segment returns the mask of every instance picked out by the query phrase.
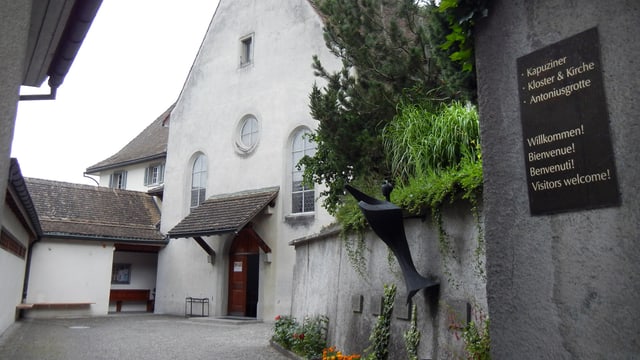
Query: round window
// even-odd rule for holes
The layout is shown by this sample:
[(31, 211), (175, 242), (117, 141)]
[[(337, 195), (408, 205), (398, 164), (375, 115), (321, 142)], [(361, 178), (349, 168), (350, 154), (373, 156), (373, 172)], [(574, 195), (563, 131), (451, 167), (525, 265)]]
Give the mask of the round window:
[(241, 120), (239, 124), (236, 143), (237, 149), (242, 153), (247, 153), (252, 151), (257, 145), (259, 140), (260, 132), (260, 125), (257, 119), (252, 115), (248, 115)]

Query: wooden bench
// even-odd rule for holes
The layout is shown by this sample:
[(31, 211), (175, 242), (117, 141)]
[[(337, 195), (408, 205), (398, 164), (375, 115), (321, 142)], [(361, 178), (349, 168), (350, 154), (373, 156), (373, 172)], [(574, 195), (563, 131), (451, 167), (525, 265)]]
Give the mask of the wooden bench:
[(41, 303), (22, 303), (17, 305), (16, 308), (18, 310), (41, 309), (70, 309), (83, 307), (87, 307), (91, 305), (95, 304), (95, 302), (45, 302)]
[(109, 299), (110, 302), (116, 302), (116, 312), (121, 312), (122, 302), (129, 301), (146, 302), (146, 312), (152, 312), (153, 310), (154, 301), (150, 299), (150, 290), (146, 289), (111, 289)]

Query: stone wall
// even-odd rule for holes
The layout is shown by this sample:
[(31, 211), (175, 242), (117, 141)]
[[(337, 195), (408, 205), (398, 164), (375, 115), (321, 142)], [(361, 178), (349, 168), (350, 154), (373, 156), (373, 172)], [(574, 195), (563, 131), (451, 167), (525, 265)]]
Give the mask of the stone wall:
[[(476, 60), (479, 88), (479, 104), (484, 173), (485, 236), (487, 244), (488, 306), (491, 317), (492, 359), (634, 359), (640, 352), (640, 312), (637, 308), (637, 299), (640, 292), (640, 244), (638, 240), (638, 225), (640, 218), (639, 158), (640, 150), (638, 119), (640, 105), (636, 98), (640, 82), (637, 72), (640, 46), (635, 29), (640, 27), (640, 5), (637, 1), (557, 0), (493, 0), (487, 17), (479, 23), (476, 40)], [(611, 140), (613, 156), (606, 159), (615, 163), (620, 201), (612, 206), (591, 206), (598, 192), (580, 194), (587, 205), (561, 212), (532, 215), (529, 204), (530, 170), (525, 164), (526, 145), (523, 141), (522, 110), (530, 99), (520, 97), (518, 59), (596, 27), (599, 38), (600, 68), (594, 68), (585, 79), (602, 74), (604, 94), (594, 100), (604, 100), (603, 116), (593, 120), (609, 125), (610, 135), (581, 145), (584, 149), (596, 146), (602, 141)], [(580, 92), (550, 100), (573, 104), (574, 108), (560, 107), (558, 111), (572, 111), (574, 116), (586, 118), (594, 98)], [(577, 52), (561, 46), (558, 53), (566, 52), (567, 62), (547, 74), (565, 73), (570, 65), (581, 65)], [(585, 166), (597, 165), (591, 156), (582, 156), (579, 152), (570, 157)], [(550, 199), (561, 204), (564, 194), (553, 195), (549, 189)], [(559, 122), (573, 120), (568, 116)], [(544, 88), (551, 91), (555, 84)], [(546, 115), (537, 117), (543, 122)]]
[[(410, 325), (410, 307), (406, 305), (406, 292), (399, 266), (385, 244), (372, 232), (368, 232), (365, 237), (366, 250), (363, 257), (366, 263), (366, 278), (361, 277), (353, 267), (338, 229), (321, 235), (294, 241), (296, 256), (294, 275), (292, 315), (301, 322), (305, 316), (326, 315), (329, 319), (329, 343), (348, 353), (361, 353), (369, 344), (368, 338), (375, 323), (383, 292), (383, 285), (393, 283), (397, 284), (397, 293), (393, 316), (390, 358), (399, 359), (406, 358), (403, 334)], [(443, 222), (450, 251), (443, 257), (439, 248), (439, 232), (430, 217), (405, 219), (405, 230), (416, 268), (421, 275), (436, 278), (441, 282), (438, 290), (429, 292), (419, 291), (412, 300), (417, 306), (418, 325), (422, 335), (419, 352), (420, 359), (439, 359), (452, 358), (456, 354), (462, 354), (462, 343), (449, 328), (451, 321), (450, 314), (458, 314), (460, 321), (466, 321), (467, 303), (474, 308), (473, 316), (486, 311), (485, 281), (482, 272), (484, 265), (482, 240), (478, 235), (479, 227), (468, 204), (461, 203), (444, 210)], [(481, 245), (478, 255), (478, 239)]]

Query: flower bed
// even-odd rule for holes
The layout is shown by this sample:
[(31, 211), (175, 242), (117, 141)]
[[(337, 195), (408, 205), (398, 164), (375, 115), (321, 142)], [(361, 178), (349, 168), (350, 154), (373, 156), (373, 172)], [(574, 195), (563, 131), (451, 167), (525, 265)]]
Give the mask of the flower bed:
[(326, 341), (328, 318), (322, 315), (305, 317), (302, 324), (298, 323), (295, 318), (288, 316), (282, 316), (278, 315), (275, 319), (273, 341), (284, 349), (292, 352), (306, 359), (321, 359), (323, 350), (327, 347)]

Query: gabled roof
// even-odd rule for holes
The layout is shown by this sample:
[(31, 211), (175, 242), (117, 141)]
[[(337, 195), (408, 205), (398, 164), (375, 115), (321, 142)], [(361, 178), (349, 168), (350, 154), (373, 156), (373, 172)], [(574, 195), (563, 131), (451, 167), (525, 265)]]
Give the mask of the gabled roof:
[(85, 240), (107, 240), (128, 243), (136, 243), (162, 245), (166, 243), (163, 236), (158, 229), (160, 218), (160, 212), (153, 198), (145, 193), (141, 192), (122, 190), (31, 178), (25, 178), (26, 184), (38, 214), (44, 237), (71, 238)]
[(175, 105), (174, 103), (161, 115), (156, 119), (145, 129), (118, 152), (110, 157), (86, 169), (86, 173), (93, 174), (101, 171), (125, 166), (142, 162), (166, 158), (168, 135), (169, 131), (168, 127), (163, 126), (163, 122), (169, 117)]
[(200, 236), (207, 236), (239, 231), (275, 199), (279, 190), (279, 186), (262, 189), (214, 196), (208, 199), (195, 209), (178, 224), (168, 232), (169, 238), (176, 238)]

